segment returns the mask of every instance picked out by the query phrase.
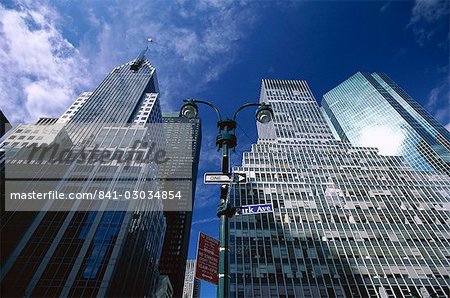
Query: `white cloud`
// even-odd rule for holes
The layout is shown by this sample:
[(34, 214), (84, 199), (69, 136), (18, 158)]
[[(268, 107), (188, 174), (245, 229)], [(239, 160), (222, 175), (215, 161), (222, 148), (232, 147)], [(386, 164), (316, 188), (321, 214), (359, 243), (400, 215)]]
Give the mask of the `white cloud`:
[[(175, 4), (169, 5), (161, 1), (125, 3), (121, 0), (109, 5), (110, 18), (104, 16), (103, 22), (109, 26), (111, 32), (123, 38), (104, 41), (98, 43), (101, 48), (101, 52), (112, 54), (116, 64), (128, 60), (131, 53), (137, 53), (143, 45), (143, 41), (147, 35), (153, 36), (155, 42), (151, 45), (148, 55), (157, 68), (162, 98), (163, 109), (176, 109), (181, 100), (187, 97), (192, 96), (204, 89), (209, 82), (219, 79), (223, 73), (237, 58), (238, 45), (237, 41), (245, 36), (255, 22), (255, 17), (250, 7), (235, 1), (224, 1), (179, 1)], [(128, 49), (119, 56), (115, 52), (119, 49), (124, 47)], [(122, 16), (112, 18), (115, 12), (121, 12)], [(105, 35), (105, 29), (100, 29), (99, 36)], [(97, 15), (101, 9), (97, 7)]]
[(215, 216), (214, 217), (208, 218), (203, 219), (194, 221), (192, 222), (192, 226), (198, 225), (201, 224), (209, 223), (217, 221), (219, 221), (219, 217)]
[(176, 30), (176, 34), (173, 39), (172, 43), (176, 53), (185, 61), (189, 64), (193, 64), (199, 61), (202, 57), (196, 48), (199, 47), (200, 42), (196, 32), (193, 32), (187, 29), (182, 28)]
[[(416, 36), (419, 45), (424, 46), (426, 42), (430, 41), (435, 34), (437, 29), (435, 24), (446, 16), (448, 20), (449, 8), (449, 2), (440, 0), (416, 0), (414, 5), (412, 9), (410, 21), (406, 28), (411, 28), (413, 32)], [(446, 39), (448, 41), (448, 35)]]
[(210, 1), (178, 1), (168, 5), (165, 1), (101, 2), (83, 1), (66, 3), (54, 2), (50, 7), (46, 0), (36, 1), (22, 0), (22, 4), (13, 9), (0, 8), (0, 66), (11, 71), (0, 75), (0, 90), (3, 98), (1, 107), (13, 122), (32, 121), (41, 116), (58, 116), (75, 98), (78, 92), (92, 90), (114, 66), (132, 60), (144, 46), (147, 36), (151, 36), (154, 40), (147, 55), (157, 68), (163, 110), (176, 109), (181, 100), (202, 91), (209, 82), (219, 79), (223, 73), (237, 58), (238, 40), (245, 37), (246, 31), (251, 29), (255, 22), (255, 15), (250, 6), (244, 3), (230, 0)]
[(448, 101), (447, 106), (443, 106), (443, 107), (439, 109), (434, 112), (434, 116), (440, 123), (444, 125), (449, 121), (450, 121), (450, 106), (449, 108), (450, 101), (449, 103)]
[(447, 122), (447, 126), (446, 124), (445, 127), (449, 132), (450, 130), (450, 122), (448, 124)]
[(390, 1), (386, 2), (380, 9), (380, 12), (383, 12), (381, 13), (385, 12), (390, 5), (392, 3)]
[(197, 186), (195, 196), (194, 206), (194, 210), (196, 210), (200, 208), (203, 208), (217, 205), (219, 203), (219, 199), (220, 195), (219, 188), (217, 185), (205, 185), (203, 182), (203, 177), (199, 176), (197, 180)]
[(58, 116), (64, 111), (80, 90), (80, 87), (86, 84), (85, 66), (86, 61), (72, 45), (61, 34), (55, 26), (56, 14), (46, 6), (43, 5), (35, 9), (20, 7), (15, 10), (0, 6), (0, 67), (6, 71), (0, 72), (0, 84), (1, 108), (12, 122), (32, 122), (42, 116)]
[(206, 127), (206, 130), (202, 132), (202, 141), (201, 152), (202, 160), (199, 165), (201, 171), (202, 169), (211, 170), (211, 168), (219, 168), (221, 164), (220, 162), (221, 152), (217, 150), (215, 143), (216, 138), (216, 134), (212, 132), (211, 128), (214, 128), (214, 125), (210, 125), (213, 127)]
[(426, 106), (429, 110), (432, 110), (436, 106), (439, 101), (439, 99), (445, 89), (446, 85), (441, 83), (441, 84), (438, 85), (429, 92), (428, 99)]
[(450, 118), (450, 77), (446, 76), (429, 92), (428, 99), (425, 107), (440, 123), (444, 124), (449, 122)]
[(412, 14), (410, 22), (412, 23), (416, 23), (420, 21), (424, 20), (428, 22), (434, 22), (443, 16), (449, 13), (449, 8), (448, 1), (436, 0), (416, 0), (414, 6), (412, 10)]

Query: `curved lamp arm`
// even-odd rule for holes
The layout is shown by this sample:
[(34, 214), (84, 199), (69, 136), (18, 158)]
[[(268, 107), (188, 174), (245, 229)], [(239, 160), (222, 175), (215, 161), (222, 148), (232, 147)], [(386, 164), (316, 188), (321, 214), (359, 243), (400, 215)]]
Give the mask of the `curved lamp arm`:
[(187, 102), (200, 103), (205, 104), (209, 106), (215, 111), (217, 116), (220, 122), (220, 120), (222, 120), (220, 112), (215, 106), (210, 103), (205, 101), (192, 99), (187, 99), (189, 100), (184, 100), (182, 101)]
[(233, 117), (233, 121), (235, 121), (238, 114), (241, 110), (247, 107), (254, 106), (260, 106), (263, 104), (259, 103), (247, 103), (245, 104), (236, 110)]

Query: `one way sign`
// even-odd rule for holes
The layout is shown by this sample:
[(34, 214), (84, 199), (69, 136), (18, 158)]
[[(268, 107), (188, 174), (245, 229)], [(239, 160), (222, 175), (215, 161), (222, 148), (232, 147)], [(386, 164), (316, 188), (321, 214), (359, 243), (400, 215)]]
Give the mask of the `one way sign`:
[(204, 176), (204, 183), (207, 184), (217, 184), (232, 183), (230, 182), (236, 183), (240, 183), (246, 180), (246, 175), (243, 173), (234, 173), (230, 174), (218, 173), (205, 173)]

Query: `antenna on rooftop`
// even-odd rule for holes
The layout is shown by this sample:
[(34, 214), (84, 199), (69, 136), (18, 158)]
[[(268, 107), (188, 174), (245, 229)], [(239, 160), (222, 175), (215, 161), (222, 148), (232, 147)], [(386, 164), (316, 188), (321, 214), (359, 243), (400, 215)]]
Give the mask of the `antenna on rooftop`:
[(130, 67), (131, 70), (136, 72), (137, 71), (138, 71), (143, 62), (145, 57), (145, 53), (146, 53), (149, 47), (150, 43), (154, 42), (152, 41), (154, 40), (150, 37), (148, 37), (146, 46), (140, 53), (133, 62)]

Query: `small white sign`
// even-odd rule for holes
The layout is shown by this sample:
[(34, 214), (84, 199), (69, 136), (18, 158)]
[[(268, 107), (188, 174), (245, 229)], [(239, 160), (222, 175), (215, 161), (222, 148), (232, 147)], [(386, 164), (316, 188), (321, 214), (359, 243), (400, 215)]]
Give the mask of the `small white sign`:
[(246, 180), (246, 175), (243, 173), (224, 174), (222, 173), (205, 173), (204, 178), (204, 183), (207, 184), (217, 184), (232, 183), (230, 182), (236, 183), (240, 183)]

